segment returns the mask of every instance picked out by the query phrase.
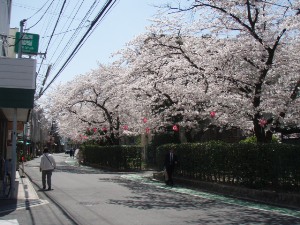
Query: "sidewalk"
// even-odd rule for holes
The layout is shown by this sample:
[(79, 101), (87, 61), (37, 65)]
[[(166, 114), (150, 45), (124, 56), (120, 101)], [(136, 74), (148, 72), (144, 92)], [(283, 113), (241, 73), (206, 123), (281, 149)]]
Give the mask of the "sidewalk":
[(18, 171), (17, 170), (16, 177), (16, 186), (15, 191), (12, 197), (12, 198), (20, 200), (39, 199), (39, 198), (29, 179), (26, 176), (22, 177), (20, 175)]
[(16, 171), (15, 188), (15, 189), (12, 193), (10, 198), (7, 198), (1, 199), (0, 204), (0, 213), (9, 212), (7, 211), (12, 211), (23, 208), (27, 208), (32, 206), (41, 204), (44, 200), (40, 200), (38, 195), (37, 194), (30, 181), (29, 178), (25, 177), (21, 177), (18, 171)]

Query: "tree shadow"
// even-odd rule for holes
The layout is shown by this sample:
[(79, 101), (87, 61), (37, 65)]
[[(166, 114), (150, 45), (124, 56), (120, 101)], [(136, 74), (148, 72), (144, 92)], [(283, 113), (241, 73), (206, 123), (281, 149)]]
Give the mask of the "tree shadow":
[(114, 182), (125, 187), (130, 190), (132, 195), (125, 196), (125, 199), (111, 199), (107, 202), (110, 204), (143, 210), (166, 210), (187, 211), (193, 215), (190, 219), (185, 221), (185, 224), (277, 224), (300, 224), (300, 218), (285, 215), (274, 212), (250, 208), (246, 206), (234, 205), (221, 201), (208, 199), (181, 193), (174, 191), (177, 187), (172, 188), (168, 187), (163, 188), (136, 181), (124, 179), (119, 177), (113, 179), (107, 178), (101, 178), (100, 181), (105, 182)]

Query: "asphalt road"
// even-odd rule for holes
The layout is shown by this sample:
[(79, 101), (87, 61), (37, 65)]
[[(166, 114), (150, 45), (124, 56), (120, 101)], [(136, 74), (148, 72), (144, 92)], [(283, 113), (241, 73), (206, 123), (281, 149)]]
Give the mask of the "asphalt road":
[(300, 211), (253, 203), (198, 191), (177, 186), (170, 188), (157, 181), (148, 179), (152, 172), (138, 173), (114, 173), (76, 165), (75, 160), (62, 153), (54, 155), (57, 163), (57, 168), (53, 174), (52, 181), (53, 191), (41, 191), (41, 174), (38, 169), (40, 158), (25, 163), (25, 170), (40, 198), (45, 203), (1, 214), (0, 225), (5, 224), (4, 220), (15, 222), (10, 224), (35, 225), (116, 225), (163, 225), (236, 224), (300, 224)]

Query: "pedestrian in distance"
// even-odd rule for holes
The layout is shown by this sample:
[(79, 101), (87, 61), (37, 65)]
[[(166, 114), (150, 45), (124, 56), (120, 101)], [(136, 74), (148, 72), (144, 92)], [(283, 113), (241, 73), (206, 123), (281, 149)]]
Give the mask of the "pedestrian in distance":
[(25, 176), (24, 164), (25, 160), (25, 156), (23, 152), (22, 151), (20, 156), (19, 163), (19, 167), (20, 169), (20, 164), (21, 166), (21, 170), (19, 169), (19, 172), (21, 177), (24, 178)]
[(49, 152), (48, 148), (46, 147), (45, 146), (43, 153), (43, 155), (41, 156), (40, 169), (41, 173), (42, 171), (42, 183), (44, 191), (46, 188), (46, 182), (47, 180), (48, 190), (51, 190), (51, 178), (53, 170), (56, 168), (56, 163), (53, 156)]
[(167, 174), (167, 177), (166, 184), (169, 185), (173, 186), (174, 184), (173, 179), (173, 175), (176, 164), (178, 164), (178, 160), (176, 154), (175, 154), (173, 149), (170, 149), (170, 150), (165, 156), (164, 166), (166, 170)]

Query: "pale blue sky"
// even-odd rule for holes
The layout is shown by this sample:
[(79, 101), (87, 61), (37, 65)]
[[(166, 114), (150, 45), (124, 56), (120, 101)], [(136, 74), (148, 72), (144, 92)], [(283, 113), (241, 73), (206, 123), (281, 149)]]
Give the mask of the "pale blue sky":
[[(111, 62), (110, 56), (114, 52), (123, 48), (127, 42), (131, 40), (136, 36), (144, 32), (145, 32), (145, 27), (150, 24), (149, 18), (151, 19), (157, 10), (153, 5), (159, 5), (168, 1), (156, 0), (119, 0), (109, 13), (106, 16), (82, 47), (77, 54), (68, 65), (64, 71), (60, 74), (55, 83), (60, 81), (64, 82), (71, 79), (76, 75), (83, 74), (97, 67), (97, 60), (101, 63), (106, 63)], [(13, 4), (11, 22), (11, 27), (19, 27), (19, 24), (22, 19), (29, 18), (37, 12), (47, 0), (32, 0), (28, 1), (20, 0), (13, 0)], [(45, 35), (39, 33), (44, 27), (43, 20), (47, 20), (46, 17), (28, 32), (30, 33), (36, 33), (41, 36)], [(26, 25), (27, 28), (33, 25), (41, 16), (37, 14), (29, 20)], [(52, 79), (60, 67), (59, 65), (50, 75), (48, 82)], [(53, 38), (49, 49), (57, 43)], [(95, 0), (85, 0), (85, 3), (91, 3)], [(99, 11), (104, 1), (99, 6), (96, 11)], [(52, 56), (47, 55), (48, 64), (51, 57)], [(46, 66), (40, 70), (45, 72)], [(44, 44), (40, 38), (40, 45)], [(78, 1), (72, 0), (72, 4)], [(49, 29), (50, 34), (53, 29)], [(55, 0), (59, 2), (63, 0)]]

